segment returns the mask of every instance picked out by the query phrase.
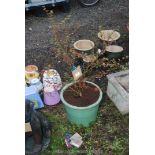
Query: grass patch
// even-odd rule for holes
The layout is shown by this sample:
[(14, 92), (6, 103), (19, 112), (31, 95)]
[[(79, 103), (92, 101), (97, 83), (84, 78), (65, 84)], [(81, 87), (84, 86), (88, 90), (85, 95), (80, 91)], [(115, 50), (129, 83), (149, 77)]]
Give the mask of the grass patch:
[[(126, 155), (129, 153), (128, 140), (128, 135), (129, 135), (128, 131), (129, 115), (122, 116), (111, 101), (107, 98), (104, 100), (104, 104), (101, 104), (98, 113), (97, 117), (97, 121), (92, 125), (89, 127), (78, 127), (75, 125), (68, 122), (65, 111), (63, 105), (64, 104), (61, 104), (55, 107), (46, 107), (45, 109), (41, 109), (51, 122), (53, 122), (52, 131), (51, 141), (50, 145), (47, 150), (46, 150), (40, 154), (43, 155), (60, 155), (58, 154), (67, 155), (69, 154), (74, 155), (79, 155), (83, 154), (90, 155), (96, 154), (107, 155)], [(73, 134), (77, 132), (83, 137), (83, 141), (84, 141), (83, 145), (78, 149), (74, 147), (68, 150), (65, 144), (64, 137), (66, 132)]]

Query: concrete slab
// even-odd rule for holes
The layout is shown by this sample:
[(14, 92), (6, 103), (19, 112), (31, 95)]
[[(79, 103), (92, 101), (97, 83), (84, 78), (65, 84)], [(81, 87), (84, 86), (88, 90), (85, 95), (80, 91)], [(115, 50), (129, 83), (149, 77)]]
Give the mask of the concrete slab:
[(107, 94), (109, 97), (113, 102), (117, 108), (123, 115), (129, 113), (129, 70), (125, 70), (127, 71), (123, 71), (115, 73), (114, 73), (107, 75), (108, 81)]

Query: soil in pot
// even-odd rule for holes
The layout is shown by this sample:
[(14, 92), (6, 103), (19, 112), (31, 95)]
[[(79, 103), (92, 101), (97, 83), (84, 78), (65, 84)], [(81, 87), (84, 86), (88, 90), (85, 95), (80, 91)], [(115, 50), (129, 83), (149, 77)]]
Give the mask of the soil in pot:
[(82, 91), (81, 90), (82, 96), (76, 96), (72, 89), (74, 89), (74, 85), (71, 86), (67, 89), (66, 90), (64, 93), (64, 98), (66, 101), (67, 102), (72, 105), (74, 106), (81, 107), (85, 107), (90, 105), (94, 103), (98, 100), (99, 96), (99, 90), (94, 86), (88, 83), (86, 83), (86, 87), (84, 87)]

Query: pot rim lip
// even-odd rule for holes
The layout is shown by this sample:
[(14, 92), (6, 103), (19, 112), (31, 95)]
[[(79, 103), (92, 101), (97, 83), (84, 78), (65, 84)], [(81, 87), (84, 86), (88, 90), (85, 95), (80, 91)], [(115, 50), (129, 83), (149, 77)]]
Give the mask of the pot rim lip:
[[(38, 71), (38, 67), (35, 65), (27, 65), (25, 68), (25, 73), (31, 73), (29, 74), (36, 73)], [(26, 69), (30, 67), (34, 67), (36, 69), (32, 70), (29, 71)]]
[[(106, 46), (106, 52), (111, 53), (120, 53), (124, 51), (122, 50), (124, 50), (122, 46), (114, 45), (108, 45), (110, 46)], [(107, 48), (111, 48), (109, 47), (116, 47), (120, 48), (120, 51), (109, 51), (111, 50)]]
[(79, 109), (80, 110), (81, 109), (82, 110), (91, 108), (99, 104), (102, 98), (103, 94), (102, 90), (101, 89), (98, 85), (94, 83), (89, 81), (84, 81), (87, 83), (89, 83), (93, 85), (98, 88), (99, 92), (100, 92), (99, 95), (99, 99), (98, 97), (97, 101), (90, 105), (85, 107), (82, 107), (74, 106), (70, 104), (64, 99), (63, 94), (64, 92), (67, 88), (77, 82), (72, 82), (65, 85), (62, 89), (60, 93), (60, 96), (61, 100), (63, 103), (64, 104), (69, 107), (75, 109)]
[[(120, 33), (118, 31), (110, 29), (111, 30), (102, 30), (99, 32), (98, 33), (98, 38), (102, 40), (103, 41), (115, 41), (119, 39), (120, 37)], [(101, 34), (105, 32), (106, 33), (111, 32), (115, 33), (117, 36), (114, 38), (106, 39), (101, 37)]]
[[(83, 39), (79, 40), (75, 42), (74, 43), (73, 45), (75, 49), (79, 51), (83, 51), (83, 52), (92, 50), (95, 46), (95, 43), (93, 41), (86, 39)], [(93, 47), (86, 49), (79, 48), (75, 45), (79, 42), (81, 42), (84, 41), (91, 43)]]

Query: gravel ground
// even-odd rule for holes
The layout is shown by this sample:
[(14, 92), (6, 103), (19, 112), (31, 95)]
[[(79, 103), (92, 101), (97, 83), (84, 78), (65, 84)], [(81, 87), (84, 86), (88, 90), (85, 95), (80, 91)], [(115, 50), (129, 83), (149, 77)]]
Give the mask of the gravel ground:
[[(52, 8), (54, 12), (54, 16), (52, 20), (46, 15), (43, 12), (33, 11), (26, 13), (25, 28), (25, 34), (26, 42), (25, 46), (26, 50), (25, 55), (25, 65), (31, 64), (35, 64), (41, 69), (48, 64), (50, 64), (55, 67), (59, 69), (60, 63), (59, 59), (55, 56), (52, 44), (52, 27), (53, 22), (56, 26), (61, 21), (67, 17), (69, 17), (67, 24), (68, 28), (71, 32), (78, 24), (79, 28), (72, 37), (71, 43), (79, 39), (83, 39), (84, 38), (89, 39), (95, 41), (96, 45), (98, 45), (99, 41), (97, 34), (99, 30), (99, 26), (109, 29), (114, 29), (120, 31), (122, 35), (127, 33), (126, 26), (128, 22), (128, 0), (101, 0), (99, 4), (93, 7), (88, 8), (84, 8), (79, 5), (76, 0), (71, 0), (71, 11), (68, 13), (64, 13), (61, 6), (60, 7)], [(63, 33), (63, 27), (62, 30)]]

